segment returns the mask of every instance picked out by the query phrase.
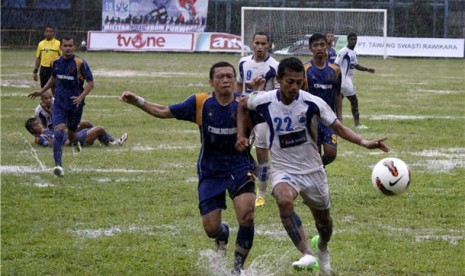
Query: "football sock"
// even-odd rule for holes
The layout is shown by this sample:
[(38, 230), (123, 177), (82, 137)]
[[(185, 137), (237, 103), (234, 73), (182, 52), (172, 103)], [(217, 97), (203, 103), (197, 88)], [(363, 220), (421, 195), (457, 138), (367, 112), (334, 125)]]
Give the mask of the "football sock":
[(300, 235), (299, 228), (302, 224), (302, 223), (298, 215), (293, 211), (290, 216), (286, 217), (281, 216), (281, 220), (284, 227), (289, 236), (296, 247), (298, 247), (301, 241), (302, 241), (302, 237)]
[(107, 145), (111, 142), (115, 141), (115, 140), (111, 135), (106, 132), (104, 132), (100, 137), (99, 135), (98, 140), (105, 145)]
[(64, 130), (56, 130), (55, 132), (54, 130), (53, 150), (53, 154), (55, 162), (56, 165), (61, 166), (62, 166), (62, 148), (64, 144), (65, 140), (65, 134)]

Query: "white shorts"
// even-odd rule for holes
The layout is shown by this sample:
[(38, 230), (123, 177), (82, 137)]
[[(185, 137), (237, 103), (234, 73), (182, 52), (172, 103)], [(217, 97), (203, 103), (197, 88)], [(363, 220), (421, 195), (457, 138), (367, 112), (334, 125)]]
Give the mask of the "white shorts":
[(250, 144), (253, 144), (255, 141), (255, 147), (268, 149), (269, 148), (268, 144), (269, 144), (270, 133), (269, 128), (266, 122), (264, 122), (256, 125), (253, 130), (252, 134), (250, 136)]
[(352, 96), (356, 94), (355, 89), (355, 87), (351, 78), (345, 78), (341, 85), (341, 94), (345, 97)]
[(306, 174), (290, 174), (280, 170), (271, 170), (272, 186), (272, 191), (277, 184), (284, 182), (291, 186), (302, 198), (305, 204), (311, 208), (318, 210), (325, 210), (330, 208), (330, 204), (329, 187), (327, 181), (326, 171), (322, 168), (314, 173)]

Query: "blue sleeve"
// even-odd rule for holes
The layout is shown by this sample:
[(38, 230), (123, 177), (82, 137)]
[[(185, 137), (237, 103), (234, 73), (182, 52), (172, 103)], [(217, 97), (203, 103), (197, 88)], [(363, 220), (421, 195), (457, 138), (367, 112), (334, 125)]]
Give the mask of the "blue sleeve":
[(40, 135), (36, 137), (36, 141), (40, 146), (44, 147), (48, 147), (49, 143), (49, 140), (47, 139), (48, 138), (42, 135)]
[(193, 95), (189, 97), (184, 101), (176, 104), (173, 104), (169, 106), (168, 107), (173, 115), (177, 118), (175, 119), (188, 121), (195, 122), (196, 118), (196, 95)]
[(80, 69), (81, 73), (86, 81), (93, 81), (93, 76), (89, 66), (85, 60), (83, 60), (82, 64)]

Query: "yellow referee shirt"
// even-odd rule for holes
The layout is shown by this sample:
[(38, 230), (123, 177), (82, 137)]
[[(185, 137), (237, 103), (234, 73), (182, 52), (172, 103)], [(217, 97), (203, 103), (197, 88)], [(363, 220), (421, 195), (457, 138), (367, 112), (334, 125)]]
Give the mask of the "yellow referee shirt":
[(62, 54), (60, 48), (60, 41), (54, 38), (51, 40), (47, 40), (45, 39), (40, 42), (39, 42), (36, 53), (36, 57), (41, 59), (41, 61), (40, 66), (45, 67), (50, 67), (51, 63), (54, 59)]

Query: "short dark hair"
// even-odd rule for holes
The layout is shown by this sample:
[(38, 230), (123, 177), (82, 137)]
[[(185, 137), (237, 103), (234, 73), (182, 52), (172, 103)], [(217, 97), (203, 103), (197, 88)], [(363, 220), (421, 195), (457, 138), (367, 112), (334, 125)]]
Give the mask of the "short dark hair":
[(304, 72), (304, 66), (301, 60), (295, 57), (289, 57), (282, 59), (279, 63), (277, 73), (278, 76), (283, 77), (285, 73), (285, 70), (288, 69), (295, 72)]
[(351, 37), (357, 37), (357, 34), (354, 32), (350, 32), (347, 36), (348, 41)]
[(210, 80), (213, 80), (214, 74), (215, 69), (221, 67), (230, 67), (232, 68), (234, 73), (234, 77), (236, 77), (236, 71), (233, 65), (227, 62), (223, 61), (215, 63), (211, 66), (209, 74)]
[(316, 41), (322, 39), (326, 42), (326, 38), (323, 34), (319, 33), (316, 33), (312, 35), (309, 39), (309, 45), (311, 48), (311, 44)]
[(254, 40), (257, 35), (266, 36), (267, 40), (267, 42), (270, 42), (270, 38), (268, 34), (268, 33), (261, 31), (254, 33), (252, 41), (253, 40)]
[(75, 41), (73, 37), (67, 36), (65, 36), (61, 38), (60, 42), (62, 45), (64, 40), (69, 40), (67, 41), (72, 40), (73, 42), (74, 45), (75, 43)]
[(25, 127), (28, 131), (29, 132), (34, 135), (33, 128), (32, 128), (36, 120), (36, 118), (30, 118), (26, 120)]

